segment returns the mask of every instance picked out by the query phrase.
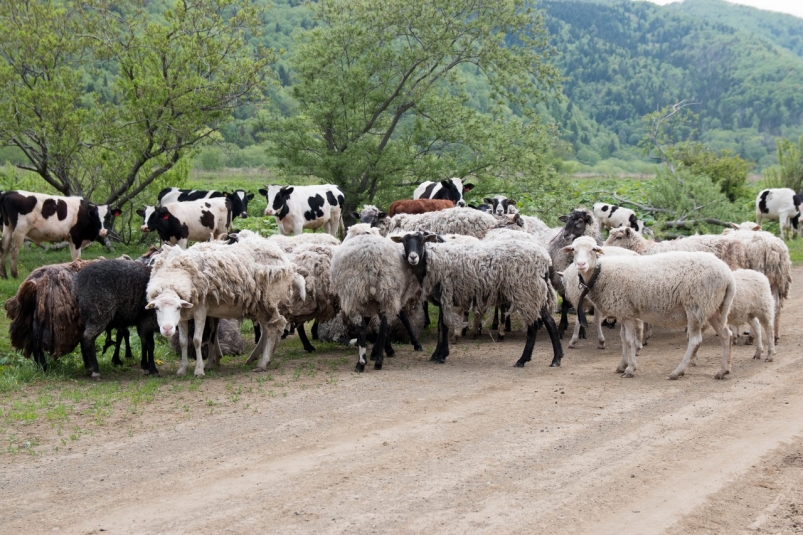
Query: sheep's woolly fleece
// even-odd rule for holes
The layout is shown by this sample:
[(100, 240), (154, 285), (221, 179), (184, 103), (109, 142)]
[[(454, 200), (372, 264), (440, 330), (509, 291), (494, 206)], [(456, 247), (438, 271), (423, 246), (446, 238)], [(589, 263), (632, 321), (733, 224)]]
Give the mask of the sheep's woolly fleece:
[(533, 324), (540, 316), (543, 306), (554, 307), (556, 297), (547, 277), (551, 263), (546, 251), (536, 243), (525, 239), (512, 245), (509, 240), (483, 241), (475, 243), (448, 242), (444, 243), (426, 243), (427, 271), (423, 281), (423, 295), (432, 295), (436, 287), (440, 284), (442, 309), (445, 323), (455, 334), (466, 325), (458, 311), (481, 311), (493, 306), (509, 304), (512, 312), (518, 312), (527, 326)]
[[(35, 269), (20, 286), (15, 296), (5, 302), (6, 315), (12, 320), (9, 330), (9, 336), (12, 347), (22, 351), (27, 358), (33, 353), (35, 339), (38, 339), (42, 350), (50, 354), (54, 359), (70, 353), (79, 344), (83, 327), (77, 306), (71, 294), (73, 279), (78, 272), (93, 261), (77, 260), (73, 262), (46, 266)], [(32, 332), (34, 315), (40, 327), (39, 332)]]
[(511, 215), (502, 216), (498, 218), (492, 215), (470, 208), (457, 207), (452, 209), (420, 214), (399, 214), (384, 221), (381, 230), (383, 235), (395, 234), (401, 232), (423, 230), (438, 234), (460, 234), (483, 238), (488, 230), (514, 224), (517, 216)]
[(351, 236), (352, 226), (343, 244), (336, 248), (331, 261), (331, 281), (340, 300), (341, 309), (348, 317), (358, 314), (365, 317), (381, 314), (390, 320), (395, 317), (407, 302), (416, 299), (420, 289), (418, 282), (403, 258), (403, 247), (389, 240), (373, 234)]
[[(753, 318), (758, 319), (759, 324), (766, 331), (769, 344), (768, 360), (772, 360), (775, 351), (774, 344), (774, 327), (775, 303), (768, 279), (762, 274), (754, 270), (748, 269), (734, 270), (733, 275), (736, 281), (736, 293), (728, 319), (729, 324), (737, 326), (747, 323), (752, 323)], [(757, 338), (756, 359), (761, 356), (761, 333), (752, 333)]]
[(779, 305), (782, 306), (783, 300), (788, 298), (792, 280), (792, 265), (788, 247), (780, 238), (766, 231), (741, 229), (725, 235), (741, 242), (745, 250), (746, 263), (742, 267), (755, 270), (764, 274), (768, 279), (772, 288), (776, 292), (779, 299)]
[(333, 318), (339, 310), (339, 302), (331, 281), (331, 260), (336, 248), (330, 245), (307, 244), (296, 247), (293, 252), (288, 255), (290, 261), (294, 263), (299, 274), (304, 277), (306, 294), (306, 298), (302, 299), (296, 294), (290, 303), (288, 309), (281, 311), (291, 323), (302, 323), (315, 319), (322, 323)]
[(272, 235), (267, 239), (277, 245), (286, 253), (290, 253), (298, 247), (310, 244), (315, 245), (321, 245), (336, 246), (341, 243), (336, 237), (326, 233), (302, 233), (302, 234), (291, 236), (286, 236), (278, 234)]
[(629, 227), (612, 229), (604, 245), (610, 245), (627, 248), (643, 255), (650, 255), (673, 251), (698, 252), (708, 252), (713, 254), (723, 261), (732, 269), (738, 269), (746, 266), (745, 250), (741, 242), (724, 235), (699, 235), (660, 242), (656, 242), (647, 239)]
[(147, 289), (148, 300), (153, 301), (159, 294), (173, 290), (180, 298), (193, 304), (205, 303), (213, 306), (236, 305), (241, 307), (245, 316), (262, 317), (267, 321), (266, 327), (284, 328), (285, 320), (278, 311), (278, 306), (289, 301), (295, 288), (299, 295), (305, 295), (303, 280), (281, 250), (266, 239), (253, 235), (254, 239), (246, 239), (242, 231), (239, 243), (231, 245), (212, 243), (200, 243), (183, 251), (175, 247), (170, 248), (155, 261), (150, 282)]

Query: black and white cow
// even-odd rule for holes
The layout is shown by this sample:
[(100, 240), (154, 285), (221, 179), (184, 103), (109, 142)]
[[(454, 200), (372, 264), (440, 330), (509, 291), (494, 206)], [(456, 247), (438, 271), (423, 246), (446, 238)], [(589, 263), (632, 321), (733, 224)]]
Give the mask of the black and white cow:
[(16, 278), (18, 274), (17, 266), (19, 252), (26, 237), (35, 243), (68, 241), (72, 260), (80, 258), (81, 249), (97, 239), (106, 237), (113, 224), (113, 219), (122, 212), (117, 208), (111, 208), (107, 205), (97, 205), (80, 197), (67, 197), (21, 191), (7, 191), (0, 194), (0, 212), (3, 221), (2, 254), (0, 276), (6, 278), (6, 258), (10, 253), (11, 275)]
[(263, 215), (276, 217), (279, 231), (282, 235), (294, 235), (301, 234), (307, 228), (315, 230), (322, 227), (324, 231), (334, 236), (342, 226), (341, 213), (345, 199), (343, 194), (337, 186), (329, 184), (312, 186), (287, 186), (273, 185), (259, 190), (259, 193), (266, 196), (268, 204)]
[(421, 198), (428, 199), (447, 199), (452, 201), (456, 206), (465, 207), (464, 193), (473, 189), (474, 185), (470, 183), (463, 184), (461, 179), (457, 178), (453, 178), (437, 182), (428, 181), (419, 185), (414, 192), (413, 199), (417, 199)]
[(494, 215), (503, 215), (508, 214), (513, 215), (518, 213), (518, 209), (515, 207), (518, 202), (514, 199), (510, 199), (503, 195), (496, 195), (495, 197), (484, 197), (482, 202), (490, 206), (490, 210), (487, 211)]
[(756, 221), (759, 226), (764, 218), (779, 221), (781, 238), (784, 239), (785, 230), (794, 237), (797, 232), (803, 236), (803, 229), (800, 225), (800, 206), (803, 201), (803, 197), (795, 194), (794, 190), (787, 188), (774, 188), (761, 191), (758, 195), (756, 201)]
[(193, 190), (181, 189), (173, 187), (164, 189), (158, 194), (157, 207), (165, 206), (170, 203), (192, 201), (211, 198), (227, 198), (231, 204), (231, 211), (235, 218), (238, 216), (244, 218), (248, 218), (248, 202), (254, 198), (254, 194), (241, 190), (236, 190), (230, 193), (212, 190), (208, 191), (200, 190)]
[(637, 233), (642, 233), (645, 229), (644, 223), (639, 219), (633, 210), (619, 206), (600, 202), (594, 204), (594, 213), (603, 229), (608, 229), (624, 227), (628, 227), (634, 229)]
[(230, 201), (226, 198), (215, 198), (173, 203), (158, 207), (149, 206), (136, 212), (143, 218), (142, 232), (156, 231), (159, 235), (161, 240), (172, 245), (178, 244), (180, 248), (185, 249), (188, 241), (209, 241), (229, 233), (232, 219)]

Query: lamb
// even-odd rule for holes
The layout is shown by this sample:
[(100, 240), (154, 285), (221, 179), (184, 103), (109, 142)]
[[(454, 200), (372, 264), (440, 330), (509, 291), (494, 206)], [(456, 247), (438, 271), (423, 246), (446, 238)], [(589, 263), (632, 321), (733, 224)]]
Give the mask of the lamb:
[(551, 311), (555, 301), (555, 295), (548, 280), (551, 262), (545, 250), (534, 242), (526, 239), (515, 242), (506, 239), (473, 243), (437, 243), (437, 235), (423, 232), (414, 232), (399, 236), (393, 236), (393, 240), (404, 245), (404, 258), (422, 286), (422, 293), (439, 307), (438, 344), (431, 358), (434, 362), (443, 363), (449, 354), (449, 329), (458, 333), (464, 326), (463, 317), (457, 311), (480, 310), (497, 305), (508, 305), (520, 314), (527, 328), (527, 340), (521, 357), (515, 365), (522, 368), (531, 358), (539, 319), (546, 325), (553, 345), (553, 357), (551, 366), (559, 366), (563, 355)]
[[(607, 315), (616, 317), (622, 324), (623, 358), (616, 371), (626, 377), (633, 377), (637, 367), (635, 353), (638, 345), (636, 320), (672, 327), (686, 325), (688, 340), (687, 351), (677, 368), (669, 375), (669, 379), (676, 379), (684, 374), (702, 341), (702, 327), (708, 322), (718, 335), (722, 346), (722, 367), (714, 377), (722, 380), (731, 370), (731, 332), (728, 326), (728, 317), (736, 291), (736, 281), (728, 266), (712, 254), (696, 252), (671, 252), (654, 255), (633, 257), (615, 256), (609, 258), (601, 257), (602, 248), (591, 238), (581, 237), (565, 248), (567, 253), (573, 253), (576, 269), (586, 282), (588, 297)], [(655, 275), (646, 278), (645, 272)], [(638, 279), (638, 286), (632, 283)]]
[(648, 240), (630, 227), (611, 230), (605, 245), (613, 245), (626, 248), (643, 255), (649, 255), (671, 251), (702, 252), (710, 252), (726, 263), (732, 270), (746, 267), (745, 251), (742, 243), (727, 236), (719, 235), (699, 235), (660, 242)]
[(388, 338), (388, 319), (397, 316), (408, 302), (415, 301), (420, 291), (419, 282), (405, 265), (400, 248), (389, 240), (373, 233), (376, 229), (367, 228), (367, 232), (360, 234), (355, 233), (366, 231), (367, 223), (350, 227), (342, 245), (336, 248), (331, 261), (331, 281), (343, 312), (348, 318), (357, 315), (363, 318), (358, 333), (359, 358), (355, 368), (357, 372), (364, 372), (366, 348), (367, 319), (377, 314), (380, 318), (380, 329), (372, 351), (375, 369), (382, 369), (385, 352), (390, 358), (394, 353)]
[[(261, 357), (254, 371), (265, 371), (271, 355), (286, 324), (286, 320), (278, 310), (292, 298), (292, 292), (296, 290), (303, 300), (305, 293), (303, 280), (281, 250), (267, 240), (242, 240), (232, 245), (213, 243), (199, 243), (185, 250), (170, 247), (155, 261), (152, 276), (147, 288), (148, 308), (155, 308), (161, 334), (169, 338), (178, 327), (182, 349), (182, 362), (176, 375), (183, 376), (187, 370), (187, 340), (188, 320), (193, 319), (196, 325), (204, 325), (207, 316), (219, 318), (251, 318), (260, 324), (262, 335), (246, 363), (252, 363), (261, 352)], [(195, 376), (201, 376), (205, 373), (201, 349), (203, 329), (196, 329), (193, 340), (196, 355)]]
[(396, 233), (421, 229), (438, 234), (462, 234), (482, 238), (488, 230), (515, 224), (519, 221), (518, 215), (509, 215), (499, 218), (483, 212), (469, 208), (457, 207), (449, 210), (417, 214), (400, 214), (381, 223), (380, 228), (381, 234), (386, 236)]
[(778, 344), (781, 312), (784, 302), (788, 297), (791, 286), (792, 279), (791, 275), (792, 265), (788, 247), (781, 239), (766, 231), (762, 231), (760, 226), (749, 222), (738, 225), (732, 224), (736, 231), (726, 231), (730, 237), (741, 242), (745, 251), (745, 263), (742, 267), (755, 270), (763, 274), (768, 278), (775, 303), (774, 332), (774, 342)]
[(141, 368), (151, 375), (159, 375), (155, 364), (153, 332), (156, 328), (155, 314), (145, 308), (145, 290), (150, 277), (150, 269), (141, 263), (123, 259), (107, 260), (103, 259), (92, 263), (77, 273), (73, 281), (71, 293), (85, 326), (81, 338), (81, 350), (84, 364), (93, 379), (99, 379), (100, 375), (97, 359), (95, 342), (98, 336), (109, 328), (121, 329), (135, 324), (141, 342), (142, 350)]
[[(424, 311), (417, 300), (404, 306), (398, 317), (393, 319), (388, 319), (388, 337), (392, 343), (413, 344), (416, 351), (424, 350), (417, 341), (418, 335), (424, 327)], [(358, 336), (358, 329), (363, 319), (358, 314), (349, 318), (344, 316), (341, 312), (327, 322), (321, 322), (318, 331), (320, 340), (345, 344), (355, 344)], [(375, 315), (368, 321), (366, 339), (370, 342), (375, 342), (381, 323), (379, 316)], [(401, 319), (403, 313), (407, 318), (409, 328), (405, 326)]]
[[(586, 296), (583, 304), (579, 304), (579, 298), (583, 288), (580, 286), (577, 268), (572, 263), (562, 272), (563, 284), (566, 294), (566, 299), (578, 309), (582, 306), (584, 310), (590, 309), (593, 305)], [(605, 337), (602, 329), (605, 313), (601, 310), (597, 308), (594, 313), (595, 323), (598, 334), (598, 349), (605, 349)], [(602, 254), (607, 257), (618, 256), (639, 256), (634, 252), (620, 247), (610, 246), (602, 246)], [(581, 325), (580, 321), (576, 321), (572, 337), (568, 345), (569, 348), (575, 348), (580, 338), (580, 331)]]
[(15, 296), (7, 299), (4, 306), (11, 323), (9, 329), (9, 338), (12, 347), (23, 352), (26, 357), (30, 357), (46, 371), (47, 369), (46, 352), (55, 360), (73, 351), (80, 343), (83, 324), (78, 308), (71, 293), (74, 276), (94, 261), (77, 260), (73, 262), (44, 266), (33, 270), (20, 286)]
[(768, 279), (762, 274), (752, 269), (740, 269), (733, 272), (736, 283), (736, 292), (728, 319), (729, 324), (737, 328), (744, 323), (751, 323), (751, 332), (756, 338), (756, 349), (753, 359), (760, 359), (763, 351), (762, 336), (762, 327), (767, 335), (768, 343), (767, 362), (773, 361), (775, 350), (773, 323), (775, 314), (775, 304)]

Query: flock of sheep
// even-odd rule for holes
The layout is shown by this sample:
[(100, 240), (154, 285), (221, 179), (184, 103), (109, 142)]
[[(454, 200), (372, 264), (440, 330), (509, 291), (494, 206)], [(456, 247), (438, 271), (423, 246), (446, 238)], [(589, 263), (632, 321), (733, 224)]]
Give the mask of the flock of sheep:
[[(721, 379), (731, 371), (731, 345), (742, 324), (750, 323), (750, 340), (755, 339), (757, 358), (773, 359), (779, 334), (780, 314), (791, 285), (791, 263), (785, 242), (752, 223), (737, 224), (720, 235), (705, 235), (660, 242), (644, 237), (644, 224), (628, 209), (598, 202), (592, 210), (580, 207), (560, 218), (564, 225), (553, 229), (536, 217), (518, 214), (515, 201), (502, 196), (486, 198), (480, 207), (467, 207), (462, 195), (469, 187), (454, 179), (417, 188), (418, 199), (395, 202), (388, 214), (369, 204), (356, 214), (360, 222), (348, 228), (342, 242), (333, 235), (341, 225), (342, 194), (333, 186), (316, 186), (321, 192), (290, 186), (260, 191), (269, 198), (266, 212), (278, 219), (292, 217), (324, 227), (331, 232), (263, 237), (246, 230), (185, 248), (166, 244), (136, 259), (94, 260), (40, 267), (32, 272), (5, 306), (11, 320), (11, 344), (46, 368), (46, 353), (57, 359), (80, 345), (84, 363), (92, 377), (99, 378), (95, 342), (104, 331), (110, 346), (113, 328), (118, 334), (113, 362), (119, 363), (119, 348), (130, 327), (136, 327), (142, 346), (142, 369), (158, 375), (153, 354), (155, 331), (178, 340), (181, 356), (178, 376), (187, 373), (190, 339), (195, 352), (195, 376), (221, 361), (220, 335), (226, 320), (253, 320), (257, 342), (247, 362), (257, 361), (254, 371), (264, 371), (281, 339), (295, 326), (306, 351), (314, 351), (303, 325), (314, 320), (313, 339), (357, 341), (357, 371), (362, 372), (369, 359), (381, 370), (385, 357), (394, 355), (392, 341), (409, 340), (417, 351), (427, 302), (438, 307), (438, 341), (431, 360), (444, 363), (455, 336), (478, 334), (494, 315), (491, 329), (500, 340), (510, 327), (509, 316), (515, 312), (527, 336), (518, 367), (531, 360), (538, 329), (544, 326), (552, 345), (551, 366), (560, 366), (563, 353), (560, 337), (568, 327), (567, 312), (575, 307), (578, 318), (568, 348), (577, 347), (588, 313), (593, 310), (600, 348), (605, 348), (602, 321), (619, 323), (623, 359), (616, 370), (631, 378), (637, 369), (636, 356), (647, 342), (653, 325), (686, 328), (687, 350), (670, 378), (677, 379), (693, 364), (707, 324), (715, 330), (722, 346), (722, 365), (715, 377)], [(369, 337), (376, 337), (369, 357), (367, 345)], [(560, 307), (561, 319), (557, 325), (552, 315)], [(603, 244), (603, 230), (611, 231)]]

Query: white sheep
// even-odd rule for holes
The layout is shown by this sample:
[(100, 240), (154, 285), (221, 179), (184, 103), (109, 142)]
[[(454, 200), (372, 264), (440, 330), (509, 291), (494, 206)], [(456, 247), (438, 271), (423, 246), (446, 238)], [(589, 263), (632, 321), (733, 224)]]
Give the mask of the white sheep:
[[(578, 303), (582, 289), (580, 285), (579, 275), (576, 266), (572, 263), (561, 273), (566, 299), (578, 309), (581, 305), (585, 310), (595, 307), (594, 315), (595, 323), (598, 335), (598, 349), (604, 349), (606, 343), (602, 327), (603, 320), (605, 319), (605, 312), (597, 307), (586, 296), (583, 303)], [(639, 256), (634, 252), (620, 247), (610, 246), (602, 246), (602, 252), (606, 257), (619, 256)], [(568, 345), (569, 348), (575, 348), (580, 338), (580, 332), (581, 324), (576, 320), (571, 340)], [(638, 340), (641, 342), (641, 335)]]
[(756, 349), (753, 359), (760, 359), (763, 351), (762, 336), (762, 327), (767, 334), (768, 346), (766, 361), (771, 363), (775, 354), (774, 331), (773, 326), (775, 311), (775, 303), (768, 279), (762, 274), (754, 270), (748, 269), (734, 270), (733, 275), (736, 281), (736, 292), (728, 319), (730, 325), (736, 328), (746, 323), (751, 323), (751, 333), (756, 339)]
[(401, 232), (413, 232), (420, 229), (437, 234), (462, 234), (482, 238), (488, 230), (516, 224), (519, 219), (518, 215), (506, 215), (498, 218), (492, 215), (470, 208), (456, 207), (452, 209), (419, 214), (398, 214), (391, 218), (385, 219), (379, 226), (382, 235), (386, 236)]
[(328, 246), (336, 246), (340, 244), (340, 240), (336, 237), (327, 233), (303, 233), (295, 235), (286, 235), (276, 234), (272, 235), (267, 239), (276, 244), (286, 253), (292, 252), (295, 248), (309, 244)]
[(401, 252), (401, 248), (386, 238), (375, 235), (367, 223), (350, 227), (343, 242), (334, 252), (331, 263), (331, 279), (333, 287), (339, 298), (341, 310), (348, 318), (358, 314), (363, 319), (358, 336), (359, 358), (355, 368), (358, 372), (363, 372), (365, 366), (367, 319), (378, 314), (381, 323), (377, 340), (372, 350), (372, 357), (375, 361), (375, 369), (381, 369), (385, 352), (392, 357), (392, 348), (387, 344), (388, 320), (396, 317), (407, 303), (416, 300), (420, 291), (419, 282), (405, 265)]
[(721, 379), (731, 371), (731, 332), (728, 326), (728, 316), (736, 290), (736, 283), (732, 273), (726, 264), (711, 254), (695, 252), (672, 252), (654, 255), (633, 257), (617, 256), (606, 258), (600, 256), (602, 249), (592, 238), (581, 237), (566, 247), (567, 253), (573, 253), (575, 266), (589, 288), (587, 296), (608, 315), (616, 317), (624, 328), (622, 332), (623, 359), (616, 371), (627, 377), (633, 377), (636, 370), (637, 320), (671, 327), (686, 326), (688, 337), (687, 350), (681, 362), (668, 378), (675, 379), (683, 375), (702, 342), (702, 327), (708, 322), (719, 336), (722, 347), (722, 367), (714, 378)]
[(548, 279), (551, 261), (543, 248), (533, 241), (526, 239), (515, 241), (504, 239), (466, 243), (450, 242), (438, 243), (437, 235), (423, 232), (415, 232), (391, 238), (404, 245), (404, 256), (416, 278), (421, 281), (423, 294), (439, 307), (438, 344), (430, 360), (443, 363), (448, 355), (449, 330), (458, 333), (465, 325), (461, 311), (481, 311), (495, 305), (509, 305), (512, 311), (518, 312), (527, 328), (527, 340), (523, 353), (515, 365), (522, 368), (531, 358), (538, 322), (542, 321), (549, 332), (553, 347), (552, 366), (559, 366), (563, 354), (551, 310), (555, 302), (555, 296)]
[[(235, 318), (250, 317), (261, 326), (262, 335), (247, 362), (253, 362), (261, 351), (262, 355), (255, 371), (264, 371), (286, 322), (279, 309), (291, 299), (294, 291), (301, 296), (305, 295), (304, 282), (282, 251), (275, 245), (264, 239), (250, 240), (241, 238), (241, 242), (231, 245), (220, 243), (200, 243), (183, 251), (176, 247), (169, 247), (156, 259), (147, 289), (148, 308), (155, 308), (161, 334), (169, 338), (178, 327), (182, 353), (182, 362), (177, 374), (182, 377), (188, 368), (187, 347), (188, 320), (193, 319), (196, 325), (204, 325), (207, 316), (219, 318)], [(195, 376), (205, 375), (201, 349), (203, 329), (196, 329), (193, 338), (196, 355)]]
[(739, 225), (732, 224), (735, 230), (726, 229), (727, 235), (732, 238), (741, 242), (745, 252), (745, 264), (741, 267), (758, 271), (768, 278), (775, 303), (774, 332), (774, 342), (779, 343), (781, 308), (788, 297), (792, 280), (792, 264), (788, 248), (783, 240), (766, 231), (762, 231), (759, 225), (750, 222), (746, 222)]

